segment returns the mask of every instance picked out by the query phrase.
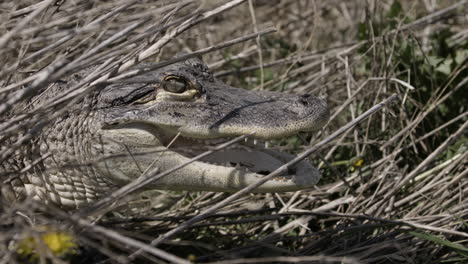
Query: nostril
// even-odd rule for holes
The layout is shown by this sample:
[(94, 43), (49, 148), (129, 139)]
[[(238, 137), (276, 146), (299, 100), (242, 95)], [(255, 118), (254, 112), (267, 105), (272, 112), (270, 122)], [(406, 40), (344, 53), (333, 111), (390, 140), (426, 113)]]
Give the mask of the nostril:
[(300, 95), (298, 100), (300, 104), (304, 106), (308, 106), (309, 105), (309, 101), (308, 98), (312, 95), (308, 94), (302, 94), (304, 95)]
[(299, 103), (300, 103), (304, 106), (308, 106), (309, 104), (309, 102), (308, 101), (303, 99), (299, 99)]

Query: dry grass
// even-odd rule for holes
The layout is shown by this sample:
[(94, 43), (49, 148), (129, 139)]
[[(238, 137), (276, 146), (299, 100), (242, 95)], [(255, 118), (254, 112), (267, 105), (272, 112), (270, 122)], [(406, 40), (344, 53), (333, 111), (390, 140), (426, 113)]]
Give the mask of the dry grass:
[[(47, 230), (67, 230), (74, 236), (79, 247), (62, 260), (46, 250), (33, 261), (59, 263), (129, 263), (136, 259), (142, 263), (182, 262), (253, 263), (432, 263), (437, 262), (462, 263), (468, 260), (468, 222), (467, 131), (468, 44), (467, 1), (389, 1), (157, 1), (47, 1), (5, 1), (0, 4), (0, 56), (3, 65), (0, 71), (0, 162), (11, 158), (17, 149), (40, 134), (40, 129), (67, 111), (67, 106), (80, 99), (97, 84), (119, 76), (138, 61), (147, 60), (159, 67), (182, 50), (190, 56), (204, 54), (204, 58), (219, 78), (236, 87), (282, 91), (289, 93), (310, 93), (325, 97), (331, 107), (332, 119), (320, 132), (277, 141), (273, 147), (298, 153), (311, 149), (322, 139), (392, 94), (399, 94), (399, 102), (389, 106), (340, 136), (310, 157), (323, 171), (322, 182), (313, 190), (281, 194), (253, 194), (230, 198), (231, 194), (151, 191), (125, 198), (127, 202), (117, 210), (86, 211), (95, 218), (86, 218), (83, 211), (72, 214), (29, 201), (12, 205), (0, 204), (0, 263), (19, 263), (23, 261), (14, 248), (24, 236), (39, 238)], [(49, 104), (32, 112), (10, 116), (11, 108), (24, 105), (54, 82), (95, 64), (101, 66), (65, 94), (56, 96)], [(18, 175), (2, 175), (2, 184)], [(272, 26), (277, 29), (276, 34), (262, 32)], [(42, 242), (34, 247), (46, 249)]]

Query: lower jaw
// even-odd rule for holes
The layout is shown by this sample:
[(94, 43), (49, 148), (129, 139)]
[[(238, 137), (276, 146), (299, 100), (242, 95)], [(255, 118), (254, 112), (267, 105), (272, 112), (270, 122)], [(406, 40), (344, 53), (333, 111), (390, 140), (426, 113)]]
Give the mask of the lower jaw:
[[(267, 143), (259, 141), (252, 143), (257, 140), (250, 140), (249, 144), (237, 144), (218, 151), (208, 156), (201, 158), (198, 162), (225, 167), (225, 169), (234, 169), (244, 173), (255, 174), (255, 177), (260, 178), (271, 173), (296, 157), (296, 156), (283, 152), (277, 151), (273, 149), (261, 149), (260, 147)], [(273, 178), (272, 181), (292, 181), (300, 185), (306, 185), (315, 184), (320, 177), (319, 171), (313, 167), (306, 161), (302, 161), (291, 167), (287, 171)], [(168, 149), (188, 158), (192, 158), (210, 149), (210, 147), (205, 145), (200, 145), (200, 142), (205, 142), (205, 140), (187, 140), (184, 145), (180, 144), (176, 144)], [(217, 145), (224, 142), (228, 139), (216, 139)], [(192, 141), (192, 145), (187, 145)]]
[[(293, 155), (269, 149), (259, 149), (260, 144), (253, 145), (237, 144), (214, 153), (200, 160), (191, 163), (190, 159), (229, 139), (203, 140), (190, 139), (168, 135), (164, 138), (174, 141), (170, 144), (165, 140), (138, 128), (114, 130), (111, 137), (117, 151), (128, 157), (128, 149), (120, 147), (130, 144), (136, 146), (132, 151), (141, 153), (148, 152), (148, 154), (138, 154), (133, 156), (130, 163), (127, 157), (124, 165), (120, 160), (111, 161), (100, 169), (108, 175), (122, 181), (130, 181), (141, 176), (141, 171), (153, 164), (162, 172), (173, 168), (184, 163), (189, 163), (188, 165), (158, 180), (147, 188), (156, 189), (218, 191), (236, 191), (254, 182), (275, 170), (294, 158)], [(310, 187), (316, 183), (320, 177), (318, 171), (305, 161), (301, 161), (287, 172), (272, 179), (260, 187), (256, 192), (273, 192), (298, 190)], [(130, 166), (135, 163), (140, 163), (140, 166)], [(116, 144), (115, 140), (121, 142)]]

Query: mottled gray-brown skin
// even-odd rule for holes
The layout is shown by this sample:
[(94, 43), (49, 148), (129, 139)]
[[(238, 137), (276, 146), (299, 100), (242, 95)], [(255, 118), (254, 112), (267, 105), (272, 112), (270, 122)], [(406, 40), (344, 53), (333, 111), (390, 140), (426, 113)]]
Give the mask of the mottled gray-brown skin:
[[(235, 145), (189, 165), (149, 185), (146, 189), (157, 189), (199, 191), (219, 191), (232, 192), (243, 188), (295, 157), (289, 154), (266, 148), (265, 141), (292, 135), (300, 131), (312, 131), (320, 128), (328, 118), (328, 111), (325, 102), (311, 95), (298, 95), (261, 91), (250, 91), (231, 87), (216, 79), (200, 59), (190, 59), (118, 83), (100, 87), (69, 109), (65, 115), (43, 129), (39, 136), (20, 149), (14, 157), (0, 167), (0, 174), (10, 176), (37, 161), (26, 173), (2, 186), (2, 195), (7, 201), (14, 202), (28, 197), (57, 205), (69, 209), (80, 208), (156, 168), (162, 171), (169, 169), (229, 138), (240, 135), (254, 133), (247, 142)], [(320, 177), (319, 171), (303, 160), (285, 174), (270, 181), (257, 188), (255, 192), (279, 192), (306, 189), (316, 184)], [(30, 111), (47, 102), (79, 80), (81, 76), (76, 74), (68, 80), (58, 82), (41, 97), (34, 99)], [(49, 154), (42, 162), (39, 157)]]

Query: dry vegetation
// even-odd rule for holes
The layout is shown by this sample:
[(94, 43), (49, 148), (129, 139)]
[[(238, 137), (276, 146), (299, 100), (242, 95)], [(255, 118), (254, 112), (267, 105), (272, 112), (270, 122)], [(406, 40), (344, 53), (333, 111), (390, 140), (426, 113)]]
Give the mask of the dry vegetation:
[[(293, 193), (237, 196), (225, 201), (232, 194), (153, 191), (135, 195), (118, 209), (93, 212), (94, 218), (85, 217), (83, 212), (69, 213), (31, 201), (0, 205), (0, 263), (22, 263), (26, 261), (45, 263), (161, 263), (165, 262), (270, 263), (466, 263), (468, 259), (467, 105), (468, 69), (468, 1), (371, 1), (279, 1), (115, 1), (26, 0), (0, 2), (0, 54), (3, 65), (0, 71), (0, 162), (10, 158), (19, 147), (40, 134), (40, 128), (64, 113), (68, 104), (78, 100), (98, 83), (117, 76), (139, 61), (164, 62), (182, 51), (191, 56), (201, 54), (219, 78), (237, 87), (283, 91), (287, 93), (310, 93), (325, 97), (332, 112), (330, 122), (319, 132), (276, 141), (273, 147), (300, 153), (312, 148), (319, 141), (392, 94), (397, 94), (399, 99), (315, 152), (309, 159), (322, 169), (323, 179), (315, 189)], [(13, 106), (26, 102), (52, 83), (94, 65), (101, 65), (78, 85), (38, 112), (6, 117)], [(0, 185), (15, 175), (2, 175)], [(277, 28), (275, 34), (263, 32), (271, 27)], [(254, 38), (256, 32), (262, 32), (260, 39)], [(234, 40), (234, 45), (219, 45)]]

